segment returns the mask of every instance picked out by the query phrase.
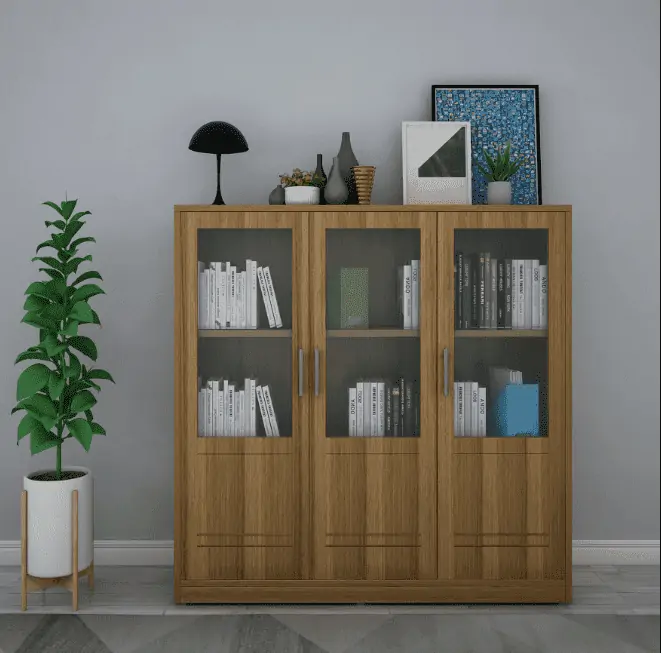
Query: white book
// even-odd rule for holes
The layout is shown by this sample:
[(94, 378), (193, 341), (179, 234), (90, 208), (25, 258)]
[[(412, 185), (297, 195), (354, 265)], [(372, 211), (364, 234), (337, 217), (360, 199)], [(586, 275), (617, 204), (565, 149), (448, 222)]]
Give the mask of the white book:
[(411, 286), (412, 294), (412, 304), (411, 327), (414, 329), (419, 329), (419, 317), (420, 303), (419, 299), (420, 285), (420, 260), (411, 260), (411, 274), (412, 282)]
[(214, 311), (212, 317), (212, 328), (215, 329), (220, 328), (219, 322), (219, 318), (221, 310), (220, 306), (222, 277), (222, 263), (217, 262), (213, 262), (209, 265), (214, 269)]
[(356, 393), (356, 387), (351, 387), (353, 388), (349, 388), (348, 407), (348, 434), (351, 438), (356, 436), (357, 418)]
[[(219, 293), (217, 301), (216, 322), (216, 327), (222, 329), (226, 328), (226, 311), (227, 273), (225, 269), (222, 269), (223, 263), (217, 263), (217, 276), (218, 274), (217, 285)], [(219, 266), (221, 269), (218, 271)]]
[(221, 385), (219, 382), (218, 399), (218, 421), (217, 436), (221, 436), (221, 437), (225, 435), (225, 399), (223, 390)]
[(517, 260), (518, 266), (517, 289), (517, 324), (519, 329), (525, 329), (525, 285), (525, 260)]
[(213, 398), (212, 389), (209, 382), (207, 382), (206, 397), (206, 436), (213, 436)]
[(212, 402), (212, 409), (213, 413), (212, 418), (212, 435), (216, 437), (219, 435), (220, 428), (219, 427), (219, 380), (211, 380)]
[(457, 382), (457, 436), (462, 437), (464, 436), (464, 382)]
[(519, 268), (517, 259), (511, 259), (511, 313), (512, 329), (518, 329), (518, 270)]
[(475, 437), (480, 435), (479, 418), (479, 384), (476, 382), (471, 383), (469, 399), (470, 399), (471, 427), (471, 431), (470, 435)]
[(251, 310), (251, 324), (250, 328), (255, 329), (258, 327), (258, 307), (257, 268), (257, 261), (252, 260), (248, 282), (250, 286)]
[(225, 379), (223, 382), (223, 390), (222, 394), (223, 400), (223, 421), (221, 435), (224, 436), (229, 436), (229, 382)]
[(463, 394), (464, 400), (464, 425), (463, 432), (464, 436), (473, 436), (472, 413), (471, 395), (472, 381), (467, 381), (463, 382), (464, 388)]
[(280, 435), (278, 424), (270, 391), (270, 387), (268, 385), (264, 386), (263, 385), (264, 401), (268, 417), (270, 421), (271, 429), (273, 437), (279, 437)]
[(249, 329), (252, 328), (252, 320), (251, 311), (252, 307), (250, 279), (252, 262), (250, 259), (246, 259), (246, 266), (244, 274), (244, 297), (245, 307), (244, 311), (245, 319), (245, 324), (243, 328)]
[(250, 378), (246, 380), (246, 408), (248, 416), (247, 431), (246, 435), (252, 437), (256, 437), (256, 403), (255, 384), (255, 380)]
[(276, 328), (281, 328), (283, 325), (275, 291), (269, 267), (268, 266), (263, 268), (264, 277), (269, 298), (272, 308)]
[(385, 436), (385, 382), (378, 382), (377, 386), (378, 390), (378, 414), (377, 431), (377, 435), (382, 437)]
[(210, 302), (211, 274), (210, 269), (204, 269), (204, 281), (203, 285), (204, 301), (205, 305), (204, 310), (204, 316), (203, 329), (211, 329)]
[(544, 329), (548, 328), (548, 265), (540, 265), (540, 328)]
[(403, 306), (403, 329), (412, 329), (412, 272), (411, 265), (403, 265), (403, 276), (402, 280), (403, 284), (402, 290)]
[(378, 382), (370, 382), (370, 436), (374, 437), (378, 435)]
[(225, 324), (225, 328), (230, 328), (231, 318), (231, 273), (230, 269), (232, 264), (228, 261), (224, 264), (226, 286), (225, 293), (225, 316), (224, 320)]
[(368, 381), (363, 383), (363, 436), (370, 436), (371, 434), (371, 382)]
[(487, 433), (486, 418), (486, 395), (487, 391), (486, 387), (479, 387), (478, 394), (478, 436), (485, 437)]
[(260, 412), (265, 433), (266, 437), (271, 437), (273, 435), (272, 432), (269, 416), (268, 416), (264, 400), (264, 396), (262, 386), (258, 385), (256, 387), (256, 393), (257, 401)]
[(229, 328), (237, 328), (237, 317), (236, 294), (237, 291), (236, 266), (230, 266), (229, 272), (230, 280), (229, 288), (230, 292), (229, 297), (229, 311), (230, 315), (229, 320)]
[(202, 329), (205, 328), (205, 319), (206, 299), (204, 291), (205, 280), (204, 269), (204, 263), (198, 261), (198, 329)]
[(216, 301), (216, 273), (215, 264), (211, 262), (209, 270), (209, 290), (208, 328), (213, 330), (215, 327)]
[(363, 398), (363, 382), (358, 382), (356, 386), (356, 435), (359, 436), (364, 436), (363, 425), (363, 417), (364, 413)]
[(532, 266), (533, 260), (527, 259), (524, 263), (524, 329), (532, 329)]
[(241, 329), (245, 328), (245, 272), (237, 272), (237, 288), (236, 295), (237, 317), (237, 328)]
[(204, 402), (205, 398), (204, 393), (204, 389), (200, 389), (198, 392), (198, 436), (201, 437), (205, 436), (204, 429)]
[(539, 269), (539, 260), (532, 260), (532, 288), (531, 292), (532, 302), (532, 308), (531, 329), (540, 329), (540, 287), (539, 280), (540, 282)]
[(261, 266), (257, 268), (257, 276), (263, 301), (267, 316), (270, 328), (275, 328), (275, 321), (272, 307), (269, 298), (264, 275), (263, 269)]
[(229, 387), (228, 404), (228, 427), (227, 436), (231, 437), (235, 435), (235, 419), (236, 403), (235, 394), (236, 394), (234, 385), (230, 383)]
[(245, 425), (245, 390), (238, 390), (237, 425), (238, 423), (236, 436), (246, 436)]
[(454, 405), (453, 416), (453, 431), (456, 438), (458, 435), (458, 396), (459, 398), (458, 389), (458, 382), (455, 381), (453, 384), (453, 401)]

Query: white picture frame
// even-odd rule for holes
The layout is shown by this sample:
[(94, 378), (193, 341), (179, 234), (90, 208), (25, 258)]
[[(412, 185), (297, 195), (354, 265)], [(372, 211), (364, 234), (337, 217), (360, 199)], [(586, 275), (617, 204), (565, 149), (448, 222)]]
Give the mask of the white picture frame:
[(471, 139), (470, 122), (418, 121), (402, 122), (403, 204), (472, 204), (471, 169)]

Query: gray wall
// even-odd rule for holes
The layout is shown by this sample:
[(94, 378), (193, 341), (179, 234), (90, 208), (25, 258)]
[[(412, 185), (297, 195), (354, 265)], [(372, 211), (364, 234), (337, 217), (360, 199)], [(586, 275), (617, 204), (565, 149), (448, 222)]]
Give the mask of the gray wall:
[(400, 122), (429, 119), (431, 83), (539, 83), (541, 92), (544, 201), (574, 204), (574, 537), (580, 539), (659, 539), (659, 58), (659, 3), (655, 0), (476, 0), (467, 3), (430, 0), (338, 0), (300, 7), (263, 0), (232, 2), (184, 0), (2, 0), (0, 7), (0, 194), (2, 247), (0, 265), (0, 540), (19, 538), (19, 491), (25, 471), (53, 464), (51, 453), (30, 459), (27, 442), (15, 447), (15, 419), (10, 417), (17, 370), (11, 366), (16, 353), (33, 342), (33, 330), (20, 325), (23, 290), (36, 275), (29, 258), (44, 235), (45, 199), (62, 200), (66, 191), (93, 211), (88, 232), (98, 238), (94, 263), (105, 276), (108, 296), (97, 302), (105, 327), (97, 334), (101, 362), (114, 372), (119, 384), (104, 391), (97, 413), (110, 435), (95, 440), (91, 455), (69, 445), (66, 462), (90, 465), (96, 475), (98, 539), (171, 538), (173, 523), (173, 397), (172, 204), (210, 202), (214, 191), (214, 160), (187, 150), (188, 139), (201, 123), (218, 118), (237, 124), (248, 138), (251, 152), (226, 159), (223, 194), (229, 203), (264, 203), (279, 174), (297, 166), (314, 166), (316, 152), (324, 153), (327, 167), (344, 130), (350, 131), (359, 160), (378, 166), (375, 201), (401, 203)]

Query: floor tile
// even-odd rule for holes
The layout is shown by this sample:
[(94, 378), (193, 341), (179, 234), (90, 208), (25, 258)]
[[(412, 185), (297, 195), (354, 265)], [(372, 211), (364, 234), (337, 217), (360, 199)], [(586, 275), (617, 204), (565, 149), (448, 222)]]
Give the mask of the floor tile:
[(595, 615), (573, 615), (565, 618), (585, 627), (605, 635), (616, 641), (622, 641), (638, 647), (644, 651), (659, 651), (659, 617)]

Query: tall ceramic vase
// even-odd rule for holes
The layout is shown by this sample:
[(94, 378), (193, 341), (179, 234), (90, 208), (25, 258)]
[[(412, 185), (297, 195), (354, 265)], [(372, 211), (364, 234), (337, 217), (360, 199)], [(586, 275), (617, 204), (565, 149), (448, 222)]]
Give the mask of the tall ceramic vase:
[(349, 195), (348, 188), (341, 174), (339, 162), (337, 157), (334, 157), (331, 169), (324, 191), (325, 203), (333, 205), (346, 203)]
[(358, 198), (352, 168), (359, 165), (358, 161), (352, 149), (349, 132), (343, 132), (342, 135), (341, 145), (337, 157), (341, 174), (348, 189), (349, 193), (347, 204), (358, 204)]

